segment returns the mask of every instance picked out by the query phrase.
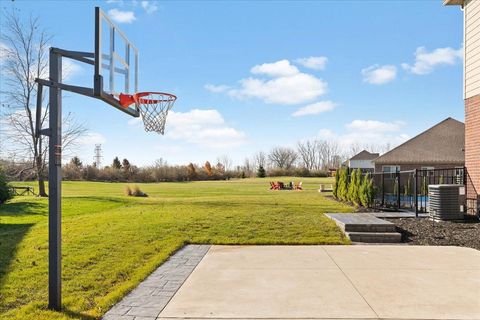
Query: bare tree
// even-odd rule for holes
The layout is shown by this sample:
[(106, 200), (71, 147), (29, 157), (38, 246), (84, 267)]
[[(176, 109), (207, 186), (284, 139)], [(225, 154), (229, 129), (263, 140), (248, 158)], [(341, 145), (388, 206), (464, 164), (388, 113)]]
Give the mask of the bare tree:
[(264, 168), (266, 167), (267, 157), (265, 153), (266, 152), (261, 151), (259, 152), (257, 152), (253, 157), (252, 161), (254, 170), (258, 169), (260, 166)]
[(270, 161), (275, 167), (283, 169), (291, 169), (298, 157), (298, 155), (295, 150), (291, 148), (279, 147), (274, 147), (270, 152), (268, 156), (268, 157)]
[(323, 169), (336, 168), (340, 165), (339, 161), (341, 162), (342, 157), (340, 156), (341, 152), (341, 150), (340, 146), (337, 141), (332, 140), (330, 141), (325, 141), (323, 144), (323, 152), (322, 167)]
[[(2, 133), (9, 141), (8, 149), (13, 153), (20, 154), (32, 164), (26, 170), (34, 170), (38, 183), (40, 197), (46, 195), (44, 180), (46, 173), (47, 138), (41, 136), (37, 138), (35, 134), (35, 115), (34, 106), (36, 101), (37, 87), (34, 79), (46, 76), (48, 68), (48, 43), (52, 38), (40, 26), (38, 18), (32, 16), (25, 24), (21, 20), (17, 10), (3, 13), (2, 38), (3, 44), (1, 50), (2, 61), (1, 65), (3, 86), (1, 91), (2, 101), (1, 105), (2, 109), (0, 114), (5, 121), (6, 127)], [(62, 145), (63, 149), (73, 146), (78, 137), (86, 131), (83, 126), (74, 121), (72, 114), (68, 114), (64, 122), (64, 131)], [(40, 118), (42, 125), (48, 117), (48, 104), (43, 110)]]
[(249, 177), (253, 175), (254, 167), (252, 166), (252, 162), (249, 158), (245, 158), (244, 161), (243, 168), (242, 168), (247, 176), (249, 176)]
[(382, 144), (371, 143), (359, 144), (357, 141), (356, 143), (352, 143), (349, 147), (348, 157), (354, 156), (354, 155), (359, 153), (361, 150), (365, 150), (372, 153), (378, 153), (382, 154), (387, 152), (391, 149), (391, 145), (390, 142), (389, 142)]
[(318, 150), (319, 144), (317, 140), (312, 141), (308, 140), (303, 142), (298, 142), (297, 147), (298, 153), (301, 159), (304, 168), (309, 170), (318, 169), (319, 158), (319, 154)]
[(217, 163), (220, 163), (223, 167), (225, 171), (230, 171), (232, 165), (232, 161), (230, 157), (228, 155), (224, 154), (224, 155), (218, 157), (217, 159)]
[(351, 143), (349, 147), (348, 156), (349, 158), (352, 157), (357, 154), (363, 149), (359, 142), (355, 142), (353, 143)]

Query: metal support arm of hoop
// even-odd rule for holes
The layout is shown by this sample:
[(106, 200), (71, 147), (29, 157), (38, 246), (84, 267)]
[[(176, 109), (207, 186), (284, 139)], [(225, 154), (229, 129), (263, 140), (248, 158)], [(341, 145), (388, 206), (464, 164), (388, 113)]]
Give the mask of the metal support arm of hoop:
[[(57, 88), (63, 90), (72, 92), (86, 96), (94, 98), (98, 98), (114, 107), (119, 110), (131, 116), (136, 117), (140, 116), (138, 110), (134, 109), (129, 109), (124, 107), (111, 95), (100, 90), (99, 94), (96, 93), (94, 88), (90, 88), (78, 86), (69, 85), (65, 84), (42, 79), (36, 79), (35, 81), (40, 85)], [(85, 63), (93, 65), (95, 64), (93, 58), (95, 53), (65, 50), (51, 47), (51, 51), (58, 54), (63, 57), (79, 61)]]
[(72, 92), (86, 96), (94, 98), (99, 98), (105, 102), (109, 104), (119, 110), (131, 116), (136, 117), (140, 117), (139, 111), (126, 108), (123, 106), (115, 99), (110, 95), (105, 93), (98, 97), (94, 94), (94, 90), (91, 88), (70, 85), (64, 84), (42, 79), (36, 79), (35, 81), (40, 85), (44, 86), (53, 87), (63, 90)]

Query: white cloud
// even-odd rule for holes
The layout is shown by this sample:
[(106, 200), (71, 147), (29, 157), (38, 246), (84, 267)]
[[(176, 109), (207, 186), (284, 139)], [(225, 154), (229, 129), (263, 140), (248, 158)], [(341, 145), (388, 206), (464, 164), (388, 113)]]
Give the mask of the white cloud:
[[(228, 126), (220, 113), (214, 109), (193, 109), (187, 112), (182, 112), (170, 111), (167, 118), (165, 133), (165, 137), (175, 140), (182, 140), (188, 143), (208, 148), (229, 148), (238, 146), (246, 143), (246, 134), (233, 128)], [(128, 124), (134, 126), (141, 125), (141, 120), (138, 118), (128, 120)]]
[(412, 65), (405, 63), (402, 64), (402, 68), (407, 71), (419, 75), (423, 75), (428, 74), (432, 72), (436, 66), (445, 65), (454, 65), (458, 62), (462, 60), (463, 56), (463, 48), (458, 49), (454, 49), (450, 47), (438, 48), (430, 52), (429, 53), (425, 47), (417, 47), (415, 54), (415, 63)]
[(292, 114), (292, 116), (297, 117), (309, 115), (313, 115), (318, 114), (324, 112), (333, 110), (337, 105), (331, 101), (320, 101), (322, 102), (317, 102), (306, 106), (299, 109)]
[(194, 109), (188, 112), (180, 112), (170, 111), (168, 120), (169, 124), (175, 128), (184, 127), (201, 128), (205, 126), (211, 126), (224, 124), (224, 120), (220, 113), (214, 109), (201, 110), (203, 109)]
[(385, 122), (374, 120), (353, 120), (352, 122), (346, 125), (348, 129), (361, 132), (388, 132), (397, 131), (401, 129), (405, 124), (405, 123), (401, 121)]
[(273, 63), (266, 63), (259, 65), (254, 66), (250, 71), (254, 74), (262, 74), (267, 75), (273, 77), (277, 77), (292, 76), (298, 74), (299, 72), (298, 68), (292, 65), (291, 65), (289, 61), (284, 59)]
[(144, 10), (149, 14), (151, 14), (157, 11), (158, 9), (158, 7), (154, 1), (141, 1), (141, 5)]
[(376, 84), (378, 85), (387, 83), (394, 80), (397, 74), (397, 68), (392, 65), (385, 65), (381, 66), (377, 64), (368, 67), (362, 70), (361, 72), (363, 76), (363, 81), (372, 84)]
[(238, 131), (231, 127), (227, 126), (223, 117), (217, 110), (211, 109), (206, 110), (194, 109), (188, 112), (171, 112), (167, 120), (166, 137), (183, 140), (190, 143), (210, 148), (225, 148), (237, 146), (246, 143), (246, 136), (244, 132)]
[(333, 139), (336, 135), (332, 130), (328, 129), (321, 129), (319, 132), (318, 136), (322, 139), (328, 140)]
[(124, 1), (123, 3), (123, 0), (107, 0), (106, 2), (109, 4), (118, 4), (123, 5)]
[(92, 146), (96, 144), (105, 144), (107, 140), (106, 139), (102, 134), (95, 132), (88, 132), (82, 136), (78, 139), (78, 143), (81, 145), (88, 146)]
[(229, 95), (237, 99), (256, 98), (263, 100), (266, 104), (297, 104), (309, 102), (316, 99), (327, 92), (327, 83), (321, 79), (309, 74), (301, 72), (287, 60), (281, 60), (276, 62), (257, 65), (250, 69), (251, 73), (259, 76), (263, 75), (270, 78), (251, 77), (239, 80), (239, 86), (235, 87), (231, 87), (224, 85), (216, 86), (208, 84), (204, 87), (211, 92), (225, 92)]
[(343, 151), (349, 152), (352, 145), (361, 146), (375, 146), (380, 147), (388, 145), (392, 147), (399, 145), (409, 139), (409, 136), (401, 131), (405, 124), (403, 121), (384, 122), (375, 120), (355, 120), (345, 125), (346, 131), (343, 133), (337, 133), (329, 129), (321, 129), (318, 134), (317, 137), (324, 140), (337, 142)]
[(111, 19), (118, 23), (131, 23), (136, 20), (135, 13), (132, 11), (123, 11), (115, 8), (109, 10), (108, 13)]
[(328, 60), (327, 57), (321, 56), (317, 57), (300, 58), (294, 61), (307, 68), (309, 68), (315, 70), (321, 70), (325, 69), (326, 64)]
[(220, 85), (206, 84), (204, 87), (206, 90), (215, 93), (221, 93), (226, 91), (230, 89), (230, 86), (224, 85)]
[(142, 122), (142, 121), (140, 117), (135, 117), (137, 118), (132, 118), (126, 122), (130, 126), (136, 126), (141, 124)]
[(233, 89), (229, 91), (230, 95), (237, 98), (244, 98), (253, 97), (261, 99), (266, 103), (289, 104), (297, 104), (311, 101), (326, 93), (327, 89), (327, 83), (311, 75), (303, 73), (300, 73), (295, 75), (286, 77), (281, 77), (270, 80), (251, 78), (240, 80), (241, 88), (237, 89)]

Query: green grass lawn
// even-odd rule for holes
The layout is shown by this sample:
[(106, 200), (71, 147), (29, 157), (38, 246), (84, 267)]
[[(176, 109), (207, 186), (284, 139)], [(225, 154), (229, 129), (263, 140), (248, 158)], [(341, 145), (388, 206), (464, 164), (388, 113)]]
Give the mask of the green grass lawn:
[[(0, 206), (0, 319), (96, 319), (106, 312), (109, 308), (177, 250), (186, 243), (232, 244), (348, 244), (347, 240), (333, 222), (324, 216), (324, 212), (352, 212), (353, 208), (341, 204), (318, 192), (319, 183), (331, 183), (332, 179), (318, 178), (303, 178), (304, 191), (269, 191), (268, 179), (256, 179), (179, 183), (138, 184), (143, 191), (148, 193), (149, 198), (131, 198), (123, 195), (124, 183), (63, 182), (63, 215), (62, 219), (63, 251), (63, 312), (54, 312), (46, 310), (47, 298), (48, 254), (47, 221), (48, 215), (47, 200), (29, 196), (17, 197), (7, 204)], [(289, 181), (294, 179), (285, 178), (278, 180)]]

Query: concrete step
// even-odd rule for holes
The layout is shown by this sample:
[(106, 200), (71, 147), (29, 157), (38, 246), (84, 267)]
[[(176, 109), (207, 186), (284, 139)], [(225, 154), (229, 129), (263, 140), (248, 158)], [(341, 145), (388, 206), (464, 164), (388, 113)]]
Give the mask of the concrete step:
[(396, 230), (395, 224), (385, 220), (380, 219), (368, 213), (339, 214), (327, 213), (326, 215), (335, 221), (338, 226), (345, 232), (381, 232), (386, 233), (391, 232), (395, 232)]
[(396, 232), (344, 232), (349, 238), (352, 242), (376, 243), (397, 243), (401, 242), (402, 237), (400, 233)]

